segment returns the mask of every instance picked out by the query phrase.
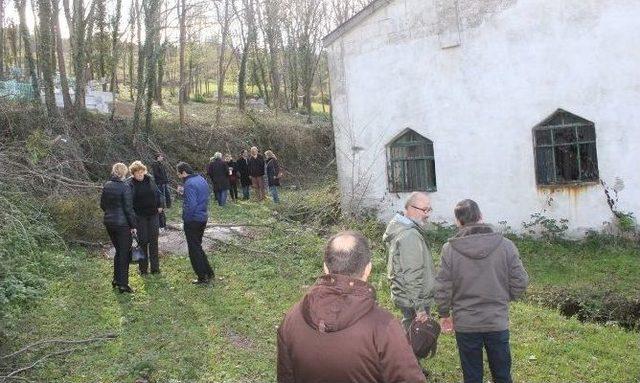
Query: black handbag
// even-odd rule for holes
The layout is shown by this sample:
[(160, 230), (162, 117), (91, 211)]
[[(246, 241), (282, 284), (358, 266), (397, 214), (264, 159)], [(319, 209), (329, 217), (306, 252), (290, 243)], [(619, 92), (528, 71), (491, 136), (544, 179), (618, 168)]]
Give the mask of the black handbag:
[(412, 347), (414, 353), (418, 359), (430, 357), (434, 357), (437, 349), (437, 343), (441, 330), (439, 323), (430, 316), (425, 322), (421, 322), (416, 319), (413, 320), (410, 327), (407, 332), (407, 337)]
[(135, 246), (133, 243), (130, 252), (130, 263), (137, 263), (146, 259), (146, 257), (143, 251), (139, 245), (137, 236), (134, 235), (133, 238), (135, 241)]

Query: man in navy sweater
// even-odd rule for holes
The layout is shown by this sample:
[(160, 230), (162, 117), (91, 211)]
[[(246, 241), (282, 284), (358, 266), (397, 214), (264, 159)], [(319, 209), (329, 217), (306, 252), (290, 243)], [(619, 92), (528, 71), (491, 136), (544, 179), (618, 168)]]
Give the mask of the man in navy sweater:
[(177, 166), (178, 177), (183, 180), (184, 184), (183, 188), (183, 211), (182, 215), (184, 230), (187, 242), (190, 261), (197, 277), (192, 283), (197, 284), (209, 284), (214, 277), (214, 273), (209, 263), (206, 255), (202, 247), (202, 241), (208, 217), (209, 187), (207, 181), (200, 174), (195, 174), (191, 166), (184, 162), (180, 162)]

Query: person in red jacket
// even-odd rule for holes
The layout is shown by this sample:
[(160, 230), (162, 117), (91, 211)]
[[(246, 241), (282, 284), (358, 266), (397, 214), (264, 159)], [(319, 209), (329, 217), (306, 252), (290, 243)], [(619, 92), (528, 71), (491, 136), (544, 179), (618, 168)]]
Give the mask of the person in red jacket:
[(367, 281), (372, 268), (370, 247), (367, 239), (357, 232), (341, 232), (331, 238), (325, 248), (324, 265), (324, 274), (310, 290), (286, 315), (277, 332), (278, 361), (277, 366), (277, 379), (279, 383), (354, 382), (416, 383), (427, 381), (408, 341), (401, 324), (390, 312), (378, 306), (374, 288)]

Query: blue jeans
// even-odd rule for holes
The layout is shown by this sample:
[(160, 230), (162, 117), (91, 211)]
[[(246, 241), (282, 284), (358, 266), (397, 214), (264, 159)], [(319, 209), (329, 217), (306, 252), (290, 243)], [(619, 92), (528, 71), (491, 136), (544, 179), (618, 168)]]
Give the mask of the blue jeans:
[(273, 199), (274, 204), (275, 203), (279, 203), (279, 197), (278, 193), (277, 186), (269, 186), (269, 189)]
[(509, 330), (504, 331), (477, 333), (465, 333), (457, 332), (455, 333), (460, 359), (464, 379), (464, 383), (483, 383), (483, 346), (486, 351), (490, 369), (494, 383), (511, 383), (511, 358), (509, 340)]
[(250, 189), (251, 185), (246, 185), (248, 186), (242, 186), (243, 198), (243, 199), (248, 200), (250, 197)]
[[(402, 307), (398, 307), (402, 314), (403, 315), (402, 324), (406, 332), (406, 330), (408, 330), (413, 320), (416, 318), (417, 314), (415, 309), (413, 308)], [(430, 312), (430, 307), (425, 305), (424, 310), (428, 315)]]
[(215, 194), (216, 201), (217, 201), (219, 206), (224, 206), (226, 203), (227, 198), (227, 194), (228, 190), (222, 190), (220, 191), (216, 191)]

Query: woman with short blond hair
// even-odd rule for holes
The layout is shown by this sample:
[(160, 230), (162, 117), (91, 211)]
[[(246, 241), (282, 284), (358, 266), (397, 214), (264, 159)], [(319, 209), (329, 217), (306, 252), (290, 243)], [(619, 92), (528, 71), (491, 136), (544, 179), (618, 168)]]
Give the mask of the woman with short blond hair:
[(153, 178), (147, 174), (147, 167), (140, 161), (135, 161), (129, 166), (129, 170), (132, 176), (127, 182), (131, 188), (133, 197), (133, 208), (136, 214), (138, 225), (138, 234), (137, 238), (138, 244), (143, 251), (145, 258), (139, 261), (139, 271), (141, 275), (147, 275), (149, 271), (149, 265), (152, 274), (160, 273), (158, 248), (159, 226), (159, 215), (163, 210), (165, 206), (165, 200), (162, 195)]
[(128, 172), (127, 166), (122, 163), (115, 163), (112, 168), (110, 180), (104, 184), (100, 204), (101, 208), (104, 212), (103, 222), (111, 240), (116, 252), (114, 259), (114, 272), (112, 286), (116, 288), (122, 293), (131, 293), (132, 291), (128, 284), (129, 258), (129, 253), (132, 242), (132, 234), (136, 234), (136, 216), (133, 210), (133, 203), (131, 189), (125, 182), (125, 178)]

